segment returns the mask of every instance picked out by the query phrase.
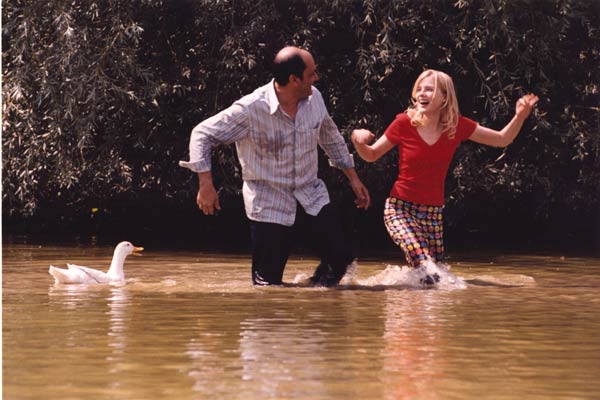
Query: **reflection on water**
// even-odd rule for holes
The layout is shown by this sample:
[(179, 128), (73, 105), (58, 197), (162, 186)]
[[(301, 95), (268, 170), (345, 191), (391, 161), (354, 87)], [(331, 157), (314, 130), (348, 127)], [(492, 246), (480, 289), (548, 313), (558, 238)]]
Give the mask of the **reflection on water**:
[[(112, 248), (47, 247), (8, 245), (3, 247), (3, 399), (75, 399), (88, 398), (199, 399), (210, 398), (279, 399), (404, 399), (492, 398), (497, 399), (564, 398), (595, 399), (600, 391), (600, 261), (596, 259), (564, 259), (549, 256), (455, 257), (451, 272), (467, 284), (462, 290), (421, 289), (408, 283), (405, 269), (392, 266), (393, 258), (362, 262), (355, 283), (336, 290), (297, 287), (279, 288), (256, 288), (251, 285), (249, 257), (195, 253), (155, 252), (147, 248), (143, 257), (127, 260), (127, 284), (122, 286), (55, 285), (47, 270), (49, 263), (59, 266), (71, 262), (101, 269), (110, 263)], [(290, 282), (313, 271), (315, 259), (293, 259), (283, 279)]]
[(431, 388), (437, 387), (444, 375), (443, 369), (437, 361), (440, 357), (439, 352), (443, 347), (448, 345), (444, 340), (444, 336), (439, 319), (443, 317), (443, 309), (437, 310), (436, 304), (435, 293), (428, 292), (418, 296), (408, 292), (390, 291), (386, 292), (385, 311), (385, 319), (383, 339), (385, 345), (381, 352), (385, 380), (386, 394), (385, 399), (422, 398), (431, 394)]

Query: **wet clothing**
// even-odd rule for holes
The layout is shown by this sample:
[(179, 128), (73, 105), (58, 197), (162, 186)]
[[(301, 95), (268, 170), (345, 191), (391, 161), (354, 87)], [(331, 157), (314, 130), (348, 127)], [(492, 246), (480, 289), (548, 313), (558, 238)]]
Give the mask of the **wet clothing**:
[(291, 119), (281, 108), (274, 89), (274, 80), (237, 101), (228, 108), (199, 124), (193, 129), (190, 140), (190, 161), (179, 164), (196, 172), (211, 171), (211, 150), (215, 145), (235, 143), (242, 170), (244, 204), (248, 218), (254, 221), (275, 223), (290, 226), (294, 223), (297, 203), (301, 205), (308, 214), (314, 216), (330, 201), (327, 189), (323, 181), (317, 177), (318, 167), (318, 145), (322, 148), (329, 158), (332, 166), (342, 169), (354, 168), (354, 161), (337, 127), (329, 115), (319, 91), (313, 87), (311, 96), (299, 102), (295, 119)]
[(429, 258), (435, 261), (441, 261), (444, 253), (443, 236), (443, 206), (431, 206), (421, 205), (401, 200), (390, 196), (386, 201), (384, 209), (384, 223), (389, 234), (395, 244), (401, 247), (410, 266), (417, 267), (420, 262)]
[(349, 240), (344, 236), (337, 210), (329, 203), (315, 216), (308, 215), (301, 206), (297, 206), (296, 223), (291, 227), (278, 224), (250, 221), (252, 249), (252, 275), (253, 283), (258, 285), (273, 284), (282, 284), (283, 273), (287, 260), (296, 238), (300, 234), (307, 239), (308, 244), (317, 254), (322, 261), (311, 279), (313, 283), (325, 286), (336, 285), (344, 275), (348, 266), (353, 260), (352, 251)]
[(318, 240), (317, 250), (322, 261), (313, 278), (314, 283), (330, 286), (338, 283), (352, 260), (351, 253), (341, 234), (341, 220), (331, 211), (329, 194), (324, 182), (318, 178), (318, 145), (322, 148), (329, 158), (332, 166), (342, 169), (354, 168), (354, 161), (337, 127), (329, 115), (319, 91), (313, 87), (311, 96), (299, 102), (295, 119), (291, 118), (282, 110), (272, 81), (237, 101), (228, 108), (199, 124), (193, 129), (190, 140), (190, 162), (181, 161), (180, 165), (198, 173), (211, 170), (211, 149), (217, 145), (235, 143), (242, 170), (243, 186), (242, 190), (246, 214), (250, 221), (253, 258), (252, 275), (254, 284), (281, 284), (284, 268), (292, 246), (292, 239), (297, 216), (302, 216), (312, 228), (309, 234)]
[(457, 147), (462, 142), (469, 138), (477, 126), (476, 122), (463, 116), (459, 117), (454, 139), (449, 139), (447, 133), (442, 133), (437, 142), (432, 145), (427, 144), (421, 137), (416, 128), (411, 125), (409, 114), (403, 113), (397, 116), (384, 133), (386, 137), (391, 143), (398, 145), (399, 157), (399, 173), (389, 196), (420, 204), (440, 206), (444, 204), (444, 185), (448, 168)]

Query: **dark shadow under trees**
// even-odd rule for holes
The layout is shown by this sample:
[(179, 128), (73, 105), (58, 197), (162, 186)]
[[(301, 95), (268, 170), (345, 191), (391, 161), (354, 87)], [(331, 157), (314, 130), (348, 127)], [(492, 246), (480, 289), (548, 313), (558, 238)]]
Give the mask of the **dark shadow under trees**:
[[(346, 139), (353, 128), (366, 126), (379, 134), (408, 104), (413, 81), (424, 68), (442, 69), (454, 77), (463, 115), (499, 129), (513, 116), (515, 99), (529, 91), (540, 95), (538, 110), (526, 123), (518, 139), (504, 151), (466, 143), (457, 154), (447, 181), (446, 221), (449, 244), (457, 248), (474, 246), (575, 247), (590, 249), (600, 245), (600, 121), (599, 114), (600, 8), (595, 1), (490, 0), (468, 1), (276, 1), (74, 1), (35, 2), (3, 1), (3, 130), (2, 138), (3, 234), (44, 233), (123, 235), (125, 231), (170, 240), (243, 243), (247, 238), (240, 196), (241, 177), (233, 146), (215, 149), (214, 173), (227, 207), (219, 218), (202, 217), (195, 207), (196, 176), (177, 166), (178, 160), (187, 158), (188, 137), (193, 126), (269, 80), (270, 63), (277, 49), (289, 43), (310, 49), (317, 61), (321, 78), (317, 84)], [(381, 206), (397, 173), (395, 153), (367, 166), (356, 157), (358, 170), (373, 195), (374, 207), (364, 214), (351, 209), (352, 195), (341, 173), (323, 165), (321, 173), (363, 247), (388, 246), (381, 219)]]

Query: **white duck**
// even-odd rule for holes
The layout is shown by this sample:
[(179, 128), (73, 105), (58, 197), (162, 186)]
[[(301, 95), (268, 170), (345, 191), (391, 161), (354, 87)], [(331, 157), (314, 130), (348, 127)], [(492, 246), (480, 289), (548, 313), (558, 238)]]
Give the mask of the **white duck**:
[(71, 264), (67, 264), (68, 269), (63, 269), (52, 266), (49, 267), (49, 272), (54, 278), (56, 283), (91, 284), (124, 283), (125, 279), (123, 267), (126, 257), (131, 254), (136, 255), (141, 255), (137, 252), (143, 251), (143, 247), (137, 247), (129, 242), (125, 241), (118, 244), (115, 249), (110, 267), (106, 273), (92, 268)]

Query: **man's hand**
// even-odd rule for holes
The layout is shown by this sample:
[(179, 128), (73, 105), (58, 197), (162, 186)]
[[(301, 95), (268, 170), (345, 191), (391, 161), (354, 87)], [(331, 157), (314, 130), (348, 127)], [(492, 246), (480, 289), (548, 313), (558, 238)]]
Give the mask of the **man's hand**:
[(357, 208), (367, 209), (370, 204), (370, 198), (369, 193), (367, 189), (363, 184), (357, 174), (353, 167), (342, 170), (348, 179), (351, 187), (354, 192), (356, 196), (355, 204)]
[(196, 201), (199, 208), (205, 215), (214, 215), (215, 210), (221, 210), (218, 195), (214, 187), (212, 180), (212, 174), (209, 172), (204, 172), (202, 173), (198, 173), (199, 181), (199, 188)]
[(366, 210), (370, 205), (370, 198), (369, 193), (367, 189), (358, 178), (350, 181), (351, 188), (354, 192), (356, 196), (355, 203), (357, 208), (362, 208)]

